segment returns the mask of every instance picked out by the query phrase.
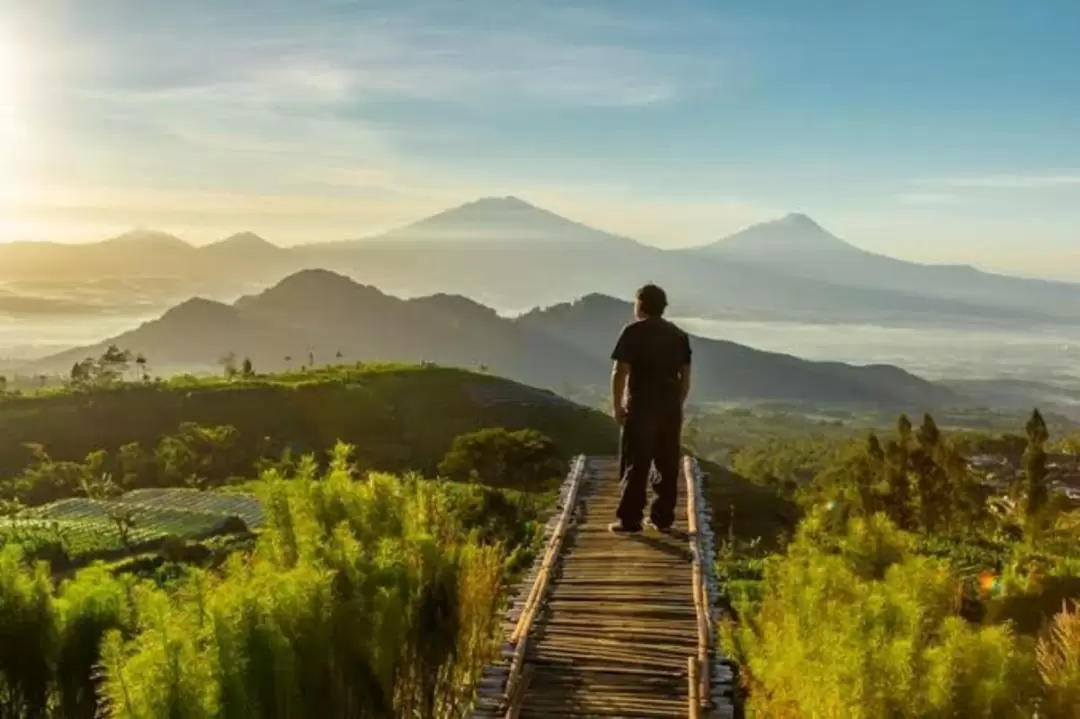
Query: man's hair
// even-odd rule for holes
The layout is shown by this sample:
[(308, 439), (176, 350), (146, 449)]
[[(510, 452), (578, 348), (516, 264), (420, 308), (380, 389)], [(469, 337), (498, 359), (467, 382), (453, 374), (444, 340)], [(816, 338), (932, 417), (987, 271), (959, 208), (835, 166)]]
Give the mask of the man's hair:
[(642, 314), (651, 317), (658, 317), (662, 316), (667, 306), (667, 299), (665, 291), (655, 284), (647, 284), (638, 289), (636, 296), (636, 300)]

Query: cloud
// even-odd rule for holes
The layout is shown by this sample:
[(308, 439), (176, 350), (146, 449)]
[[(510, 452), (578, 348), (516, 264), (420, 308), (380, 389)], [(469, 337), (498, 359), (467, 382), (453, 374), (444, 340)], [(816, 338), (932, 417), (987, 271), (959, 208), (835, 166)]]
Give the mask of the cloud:
[(964, 200), (959, 195), (947, 193), (917, 192), (910, 192), (897, 194), (895, 199), (903, 204), (927, 206), (944, 206), (961, 204)]
[(1069, 171), (1028, 174), (995, 174), (934, 178), (917, 181), (917, 185), (963, 189), (993, 189), (1032, 190), (1080, 187), (1080, 170), (1067, 170)]
[[(115, 43), (97, 43), (94, 70), (83, 78), (84, 88), (128, 98), (218, 100), (236, 102), (341, 104), (383, 97), (468, 104), (498, 99), (561, 105), (612, 107), (654, 104), (713, 82), (720, 76), (715, 60), (658, 50), (628, 38), (591, 36), (569, 20), (574, 14), (555, 13), (544, 23), (501, 22), (498, 17), (444, 18), (429, 12), (372, 13), (354, 10), (345, 18), (315, 7), (309, 16), (235, 24), (222, 21), (229, 31), (199, 25), (206, 20), (187, 18), (189, 33), (179, 26), (171, 33), (120, 32)], [(130, 57), (141, 57), (142, 63), (130, 63)]]

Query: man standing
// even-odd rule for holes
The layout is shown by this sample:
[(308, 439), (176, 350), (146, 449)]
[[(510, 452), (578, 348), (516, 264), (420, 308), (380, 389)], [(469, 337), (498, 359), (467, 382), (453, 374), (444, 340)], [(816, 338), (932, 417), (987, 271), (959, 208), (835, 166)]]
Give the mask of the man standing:
[(660, 479), (655, 486), (656, 496), (645, 524), (661, 531), (668, 531), (673, 524), (677, 495), (681, 446), (682, 411), (690, 388), (691, 350), (688, 335), (663, 317), (667, 304), (666, 294), (660, 287), (650, 284), (638, 289), (635, 305), (636, 320), (622, 330), (612, 355), (614, 363), (611, 386), (613, 414), (621, 429), (620, 464), (622, 491), (616, 522), (610, 525), (611, 532), (633, 533), (641, 531), (647, 501), (646, 490), (651, 467), (654, 462)]

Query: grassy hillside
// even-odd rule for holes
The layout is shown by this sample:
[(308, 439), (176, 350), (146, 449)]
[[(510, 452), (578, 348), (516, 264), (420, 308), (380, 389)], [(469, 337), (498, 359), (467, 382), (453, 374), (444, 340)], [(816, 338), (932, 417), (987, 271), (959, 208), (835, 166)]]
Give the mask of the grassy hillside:
[(431, 475), (456, 436), (486, 427), (533, 428), (551, 436), (564, 456), (580, 453), (612, 454), (617, 448), (615, 424), (608, 417), (548, 393), (493, 376), (446, 368), (381, 365), (344, 369), (340, 368), (235, 381), (179, 378), (165, 383), (130, 384), (87, 392), (61, 391), (45, 395), (0, 398), (0, 478), (14, 476), (30, 463), (33, 455), (26, 443), (40, 443), (54, 460), (80, 460), (95, 450), (113, 450), (134, 441), (151, 451), (161, 436), (174, 433), (182, 422), (235, 427), (239, 435), (238, 453), (252, 457), (278, 457), (287, 449), (294, 454), (327, 452), (339, 440), (355, 445), (355, 460), (363, 468), (396, 472), (415, 471)]

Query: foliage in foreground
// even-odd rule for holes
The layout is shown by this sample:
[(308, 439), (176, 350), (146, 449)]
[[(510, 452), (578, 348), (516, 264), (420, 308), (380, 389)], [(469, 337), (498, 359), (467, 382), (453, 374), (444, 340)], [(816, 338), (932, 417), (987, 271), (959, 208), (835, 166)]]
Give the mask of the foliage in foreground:
[(741, 678), (750, 695), (747, 709), (752, 716), (775, 717), (1005, 717), (1076, 717), (1074, 702), (1080, 687), (1080, 636), (1074, 615), (1058, 615), (1054, 631), (1035, 641), (1014, 634), (1009, 625), (971, 627), (960, 615), (961, 590), (946, 561), (916, 554), (916, 537), (899, 529), (882, 514), (851, 519), (843, 531), (831, 533), (823, 516), (817, 512), (804, 520), (785, 555), (767, 558), (759, 597), (747, 595), (734, 601), (740, 622), (725, 621), (720, 635), (724, 647), (740, 665)]
[(251, 555), (234, 554), (220, 571), (191, 570), (172, 587), (126, 577), (117, 579), (97, 565), (64, 582), (54, 595), (45, 565), (27, 566), (14, 547), (4, 550), (0, 564), (0, 718), (79, 717), (221, 717), (464, 717), (479, 670), (496, 649), (492, 632), (504, 583), (507, 544), (533, 544), (535, 508), (520, 494), (375, 474), (357, 481), (348, 465), (347, 448), (338, 448), (325, 477), (317, 478), (314, 461), (302, 462), (296, 476), (288, 479), (271, 472), (257, 485), (266, 508), (266, 524)]

